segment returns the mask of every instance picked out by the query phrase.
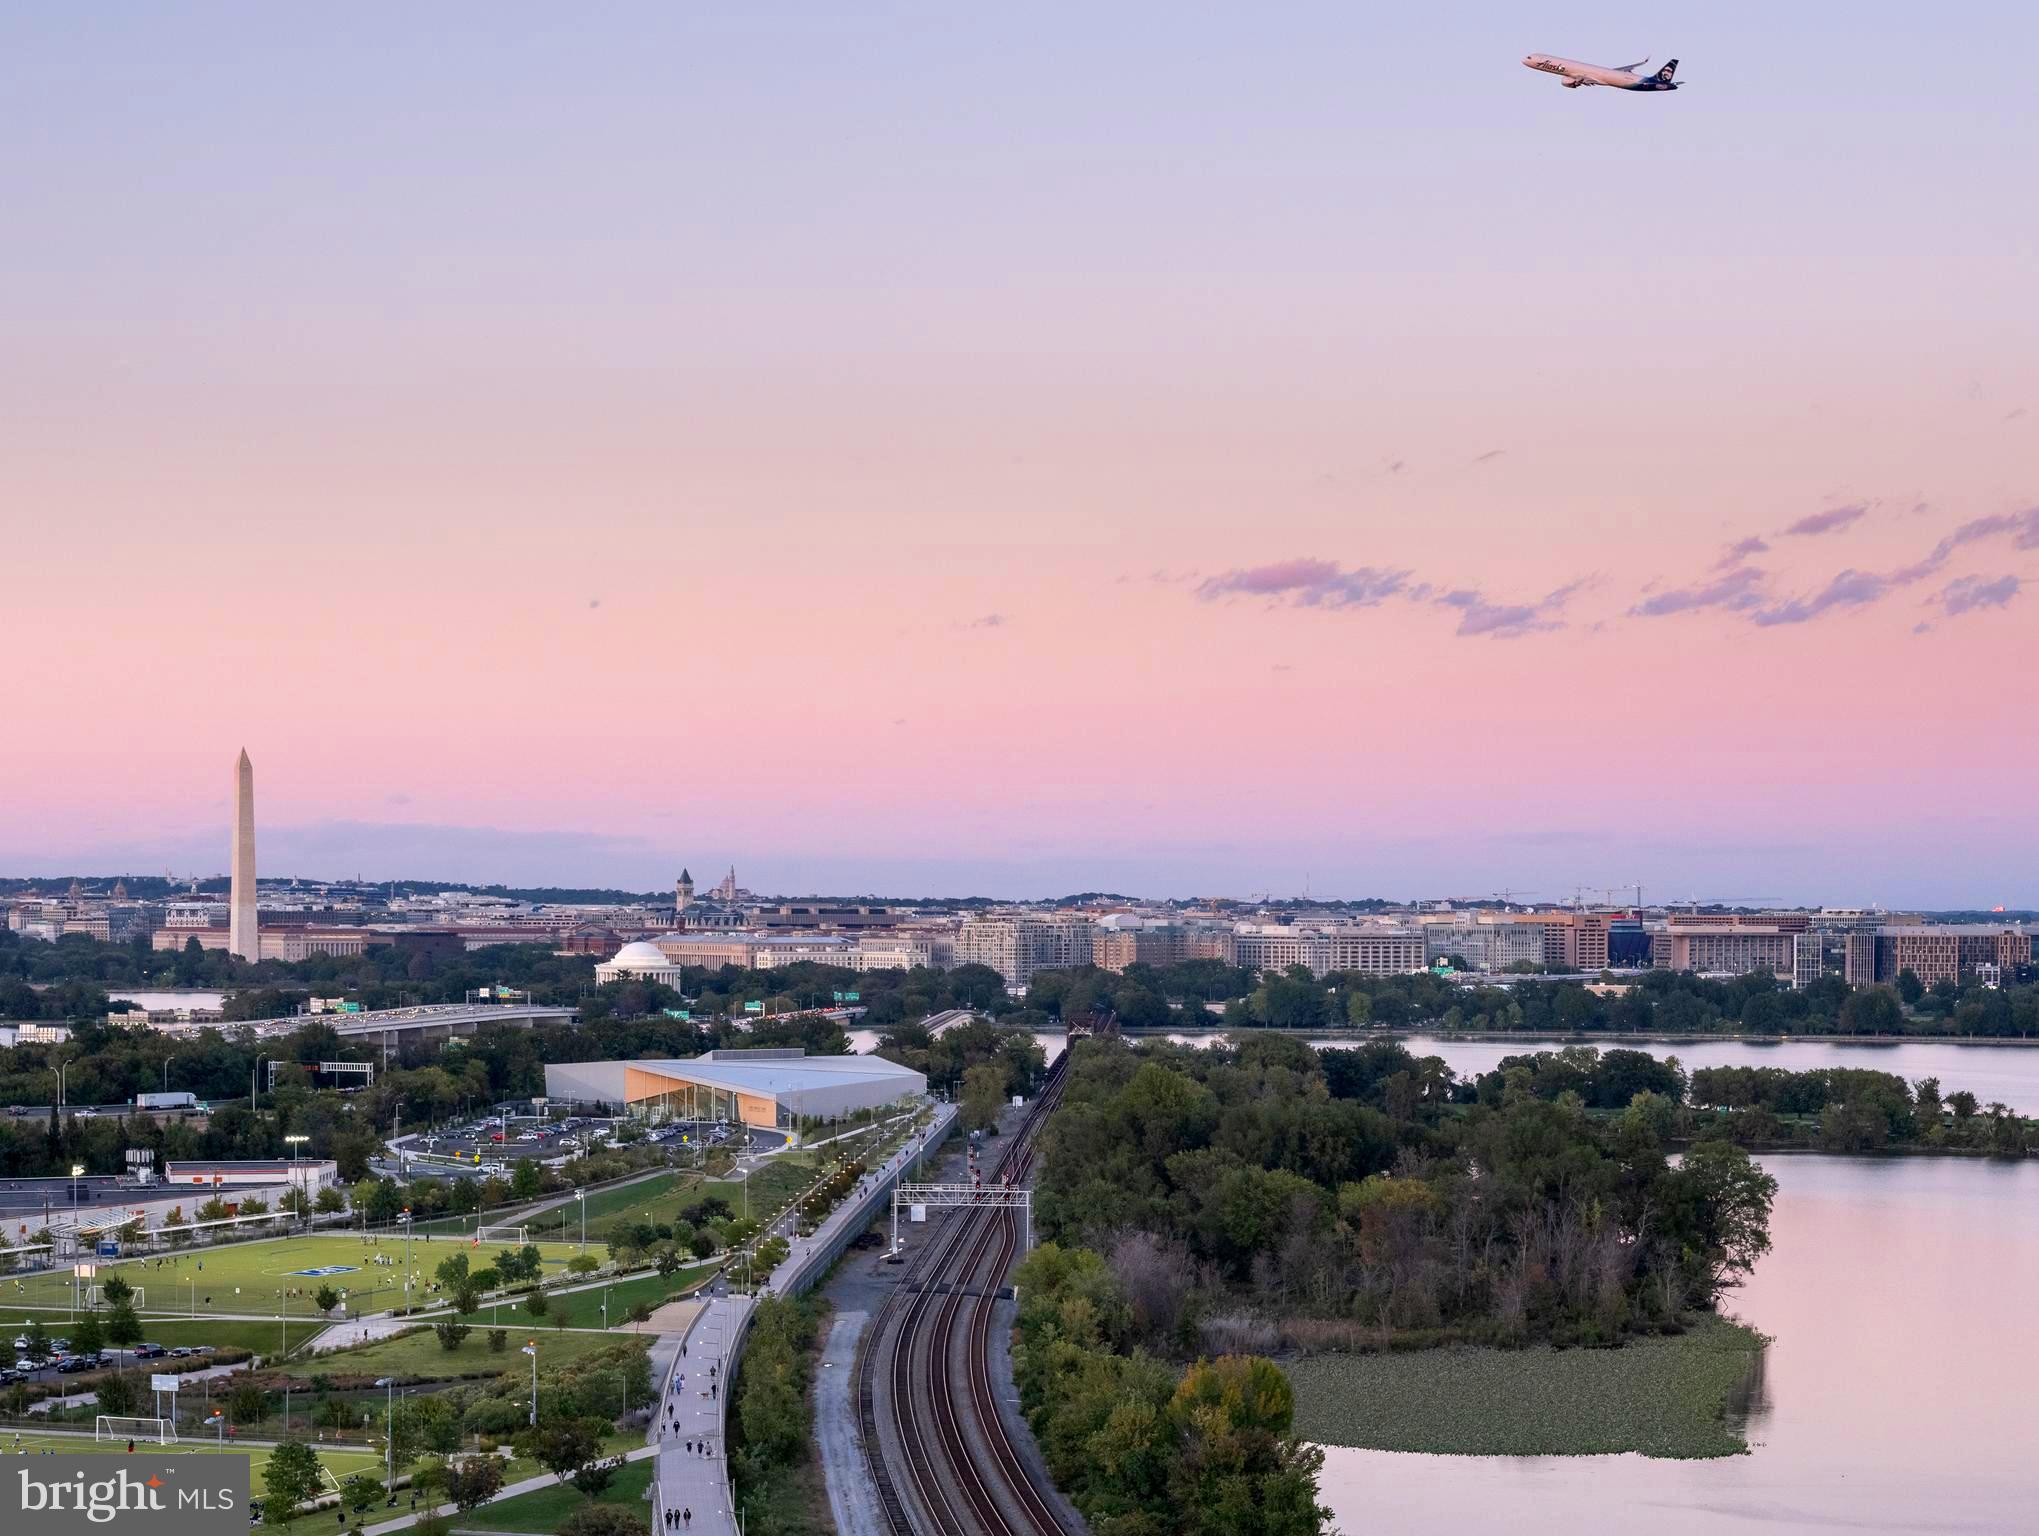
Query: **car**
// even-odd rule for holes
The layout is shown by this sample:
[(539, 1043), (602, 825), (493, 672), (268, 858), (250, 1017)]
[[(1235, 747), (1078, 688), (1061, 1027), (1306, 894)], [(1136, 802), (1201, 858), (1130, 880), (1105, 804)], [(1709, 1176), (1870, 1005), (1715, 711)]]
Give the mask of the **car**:
[(386, 1376), (375, 1379), (373, 1386), (379, 1388), (388, 1388), (394, 1385), (397, 1379), (393, 1377)]
[(59, 1362), (57, 1369), (60, 1373), (69, 1374), (97, 1368), (98, 1363), (96, 1357), (68, 1356)]
[(185, 1358), (190, 1356), (195, 1352), (191, 1347), (179, 1346), (172, 1348), (169, 1352), (171, 1358)]
[(54, 1354), (60, 1355), (68, 1353), (71, 1347), (71, 1341), (67, 1338), (56, 1338), (51, 1341), (51, 1347)]
[(161, 1358), (167, 1354), (165, 1347), (158, 1344), (143, 1342), (135, 1347), (133, 1354), (136, 1359), (150, 1359)]
[(195, 1353), (202, 1355), (209, 1355), (215, 1352), (215, 1347), (210, 1345), (200, 1345), (195, 1347)]
[(24, 1335), (17, 1335), (13, 1342), (13, 1347), (19, 1352), (25, 1352), (28, 1347), (28, 1338)]

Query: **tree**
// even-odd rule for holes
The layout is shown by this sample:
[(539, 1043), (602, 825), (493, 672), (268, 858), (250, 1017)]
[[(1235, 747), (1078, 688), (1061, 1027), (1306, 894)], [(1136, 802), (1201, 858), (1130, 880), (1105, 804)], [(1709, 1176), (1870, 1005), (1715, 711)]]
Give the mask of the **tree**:
[(26, 1342), (25, 1353), (31, 1361), (39, 1365), (49, 1359), (52, 1349), (50, 1336), (39, 1318), (31, 1321), (24, 1335)]
[(455, 1312), (464, 1315), (472, 1314), (478, 1310), (482, 1297), (480, 1289), (470, 1282), (459, 1287), (453, 1296), (452, 1303)]
[(1908, 1007), (1916, 1007), (1925, 995), (1925, 989), (1920, 979), (1909, 966), (1901, 970), (1896, 980), (1897, 991), (1904, 1004)]
[(227, 1397), (228, 1417), (233, 1424), (244, 1427), (258, 1423), (266, 1411), (267, 1393), (258, 1385), (245, 1382), (234, 1387)]
[(322, 1285), (314, 1296), (315, 1304), (321, 1312), (329, 1314), (340, 1304), (341, 1298), (335, 1289), (329, 1285)]
[(466, 1513), (494, 1498), (503, 1489), (504, 1477), (500, 1459), (492, 1455), (470, 1457), (449, 1467), (446, 1479), (447, 1498), (462, 1512)]
[(118, 1307), (131, 1302), (134, 1294), (133, 1286), (116, 1272), (104, 1281), (101, 1288), (102, 1300), (110, 1307)]
[(533, 1199), (542, 1193), (543, 1185), (542, 1176), (536, 1163), (528, 1158), (521, 1158), (514, 1164), (511, 1182), (511, 1195), (514, 1200), (521, 1201)]
[(964, 1072), (961, 1100), (961, 1114), (966, 1129), (987, 1130), (994, 1128), (1005, 1101), (1005, 1075), (1002, 1069), (987, 1063), (968, 1067)]
[(543, 1317), (549, 1309), (549, 1299), (543, 1290), (533, 1290), (524, 1296), (523, 1300), (527, 1313), (534, 1318)]
[(109, 1343), (125, 1352), (144, 1339), (144, 1329), (132, 1305), (124, 1301), (112, 1306), (105, 1321), (105, 1336)]
[(122, 1416), (133, 1414), (139, 1405), (141, 1394), (137, 1381), (121, 1372), (112, 1377), (101, 1377), (95, 1389), (98, 1413)]
[(597, 1459), (600, 1453), (604, 1426), (602, 1421), (591, 1418), (556, 1418), (541, 1421), (539, 1425), (518, 1434), (513, 1441), (517, 1454), (548, 1468), (561, 1483), (567, 1481), (580, 1469)]
[(471, 1267), (468, 1255), (465, 1251), (457, 1251), (437, 1265), (435, 1274), (442, 1286), (449, 1290), (457, 1291), (469, 1283)]
[(316, 1495), (321, 1485), (320, 1465), (316, 1452), (301, 1440), (287, 1439), (276, 1446), (264, 1467), (264, 1518), (270, 1524), (284, 1524), (293, 1518), (301, 1506)]
[(499, 1327), (488, 1330), (487, 1340), (488, 1348), (491, 1353), (500, 1354), (505, 1352), (507, 1344), (507, 1330)]
[(341, 1495), (342, 1502), (359, 1516), (385, 1496), (387, 1491), (383, 1483), (371, 1474), (361, 1472), (350, 1475), (342, 1486)]
[(1770, 1246), (1768, 1219), (1778, 1182), (1751, 1160), (1746, 1150), (1723, 1141), (1708, 1140), (1695, 1143), (1669, 1181), (1677, 1206), (1670, 1219), (1680, 1228), (1687, 1250), (1698, 1260), (1698, 1272), (1692, 1276), (1696, 1292), (1710, 1303), (1723, 1289), (1740, 1283)]
[(587, 1462), (573, 1471), (570, 1479), (578, 1491), (591, 1501), (596, 1499), (612, 1482), (621, 1463), (621, 1457), (615, 1457)]
[(105, 1335), (104, 1327), (98, 1316), (90, 1311), (80, 1315), (70, 1328), (70, 1336), (73, 1352), (82, 1355), (95, 1355), (104, 1347)]
[(313, 1210), (319, 1214), (339, 1214), (346, 1210), (346, 1198), (337, 1187), (329, 1185), (320, 1190), (313, 1203)]
[(464, 1340), (472, 1330), (469, 1325), (452, 1318), (446, 1318), (435, 1322), (433, 1326), (442, 1349), (450, 1352), (458, 1350)]

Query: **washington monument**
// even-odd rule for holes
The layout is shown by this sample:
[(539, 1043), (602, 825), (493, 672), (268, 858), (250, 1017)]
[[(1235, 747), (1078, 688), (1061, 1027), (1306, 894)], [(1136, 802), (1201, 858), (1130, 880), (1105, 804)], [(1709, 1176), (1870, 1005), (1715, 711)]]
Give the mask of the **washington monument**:
[(251, 962), (260, 959), (257, 914), (257, 889), (252, 764), (244, 748), (240, 753), (235, 772), (235, 816), (232, 840), (229, 953)]

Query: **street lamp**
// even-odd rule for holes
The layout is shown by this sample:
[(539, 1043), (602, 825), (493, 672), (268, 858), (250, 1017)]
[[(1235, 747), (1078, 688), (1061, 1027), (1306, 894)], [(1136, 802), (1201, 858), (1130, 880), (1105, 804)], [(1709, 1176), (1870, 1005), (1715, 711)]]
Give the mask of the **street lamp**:
[(584, 1189), (575, 1189), (574, 1194), (580, 1208), (581, 1226), (581, 1236), (580, 1247), (584, 1252), (586, 1239), (585, 1222), (585, 1207), (586, 1193)]
[(531, 1399), (528, 1422), (531, 1428), (536, 1429), (538, 1418), (537, 1352), (534, 1339), (527, 1341), (521, 1352), (531, 1357)]
[(83, 1164), (72, 1164), (71, 1169), (71, 1176), (73, 1183), (73, 1221), (72, 1230), (73, 1252), (73, 1315), (75, 1315), (78, 1304), (78, 1262), (76, 1258), (76, 1250), (79, 1228), (79, 1179), (86, 1173)]
[(254, 1064), (251, 1068), (251, 1083), (250, 1106), (252, 1112), (257, 1108), (257, 1080), (260, 1068), (268, 1059), (265, 1055), (258, 1055)]

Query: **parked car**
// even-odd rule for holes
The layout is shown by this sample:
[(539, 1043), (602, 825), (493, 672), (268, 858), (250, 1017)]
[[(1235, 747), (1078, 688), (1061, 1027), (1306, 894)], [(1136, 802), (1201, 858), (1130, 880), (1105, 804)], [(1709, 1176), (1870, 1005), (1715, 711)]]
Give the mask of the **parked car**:
[(178, 1346), (170, 1349), (169, 1354), (171, 1358), (185, 1358), (191, 1356), (195, 1351), (190, 1347)]
[(67, 1356), (58, 1363), (57, 1367), (58, 1373), (69, 1374), (98, 1368), (97, 1357), (75, 1356)]
[(167, 1353), (165, 1347), (154, 1343), (144, 1342), (137, 1345), (133, 1351), (134, 1359), (152, 1359), (164, 1357)]

